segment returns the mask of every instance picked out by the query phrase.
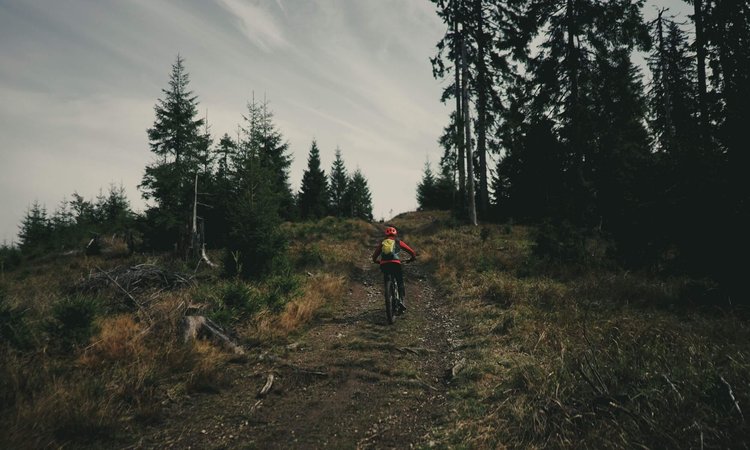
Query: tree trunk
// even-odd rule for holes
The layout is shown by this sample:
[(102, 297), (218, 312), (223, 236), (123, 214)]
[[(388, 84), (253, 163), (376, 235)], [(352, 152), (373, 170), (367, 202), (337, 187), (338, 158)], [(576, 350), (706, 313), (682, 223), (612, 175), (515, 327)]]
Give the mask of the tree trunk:
[(673, 138), (673, 132), (671, 116), (671, 104), (672, 94), (669, 81), (669, 71), (665, 59), (665, 51), (663, 37), (663, 13), (666, 9), (661, 9), (658, 14), (657, 28), (659, 51), (659, 64), (661, 72), (661, 80), (665, 95), (664, 101), (665, 123), (666, 140), (669, 144), (669, 148), (666, 150), (672, 150)]
[(707, 100), (706, 70), (705, 63), (706, 54), (705, 43), (705, 30), (704, 26), (702, 0), (694, 0), (695, 40), (696, 49), (698, 84), (698, 90), (700, 117), (700, 125), (701, 145), (704, 152), (708, 150), (709, 137), (709, 124)]
[(191, 234), (191, 240), (190, 249), (194, 257), (196, 253), (196, 250), (199, 246), (198, 240), (197, 217), (197, 206), (198, 184), (198, 175), (197, 172), (195, 176), (194, 187), (194, 196), (192, 217)]
[(475, 12), (477, 16), (477, 126), (477, 151), (479, 154), (479, 193), (480, 201), (479, 210), (483, 218), (486, 214), (489, 206), (487, 174), (486, 148), (487, 108), (487, 91), (489, 88), (487, 68), (485, 61), (485, 50), (486, 46), (485, 41), (484, 20), (482, 8), (482, 0), (474, 0)]
[(454, 11), (453, 24), (454, 35), (456, 47), (454, 51), (455, 61), (454, 65), (455, 81), (456, 116), (455, 120), (456, 132), (456, 143), (458, 155), (457, 165), (458, 167), (458, 189), (459, 193), (458, 208), (462, 215), (465, 209), (466, 187), (465, 165), (464, 160), (465, 156), (464, 137), (463, 129), (464, 125), (462, 103), (460, 66), (461, 50), (463, 38), (459, 33), (458, 0), (453, 0)]
[(576, 28), (575, 23), (574, 0), (567, 0), (566, 8), (567, 24), (567, 66), (570, 86), (569, 109), (568, 113), (571, 127), (570, 136), (571, 151), (576, 155), (576, 164), (581, 157), (580, 152), (578, 138), (578, 128), (579, 124), (578, 109), (578, 65), (576, 48), (575, 44)]
[(472, 225), (477, 225), (476, 204), (474, 185), (473, 158), (471, 140), (471, 124), (469, 108), (469, 89), (468, 82), (469, 74), (466, 53), (466, 45), (464, 40), (462, 40), (461, 52), (462, 68), (462, 96), (466, 149), (467, 178), (468, 212), (468, 216), (469, 220)]

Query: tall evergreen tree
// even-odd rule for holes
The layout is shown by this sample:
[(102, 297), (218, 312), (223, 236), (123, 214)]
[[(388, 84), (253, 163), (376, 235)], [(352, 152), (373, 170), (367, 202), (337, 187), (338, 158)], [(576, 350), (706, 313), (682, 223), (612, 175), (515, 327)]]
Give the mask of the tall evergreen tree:
[(589, 128), (596, 139), (591, 146), (586, 176), (590, 181), (595, 200), (592, 208), (600, 219), (596, 226), (614, 236), (620, 258), (630, 264), (642, 264), (655, 256), (652, 219), (654, 211), (646, 206), (652, 198), (656, 177), (653, 171), (653, 160), (649, 146), (649, 137), (644, 124), (646, 113), (646, 103), (638, 69), (631, 62), (630, 52), (626, 47), (607, 51), (600, 51), (595, 59), (590, 84), (592, 91), (591, 96)]
[(657, 148), (662, 152), (673, 157), (681, 154), (698, 152), (701, 141), (699, 121), (699, 103), (697, 95), (696, 67), (685, 34), (674, 21), (665, 17), (662, 10), (653, 26), (654, 39), (655, 44), (648, 60), (648, 64), (652, 74), (652, 80), (649, 92), (649, 123), (656, 141)]
[(335, 152), (335, 158), (330, 171), (329, 180), (329, 202), (331, 214), (337, 217), (345, 217), (347, 213), (344, 199), (348, 184), (348, 174), (342, 158), (341, 148), (337, 148)]
[(350, 217), (363, 219), (370, 221), (373, 219), (372, 208), (372, 200), (371, 195), (367, 181), (361, 171), (357, 169), (352, 176), (348, 184), (348, 188), (346, 192), (346, 204), (350, 213)]
[[(446, 149), (446, 161), (456, 161), (459, 184), (459, 209), (471, 216), (471, 209), (466, 207), (475, 199), (469, 192), (475, 180), (479, 214), (486, 215), (489, 208), (489, 192), (487, 154), (490, 150), (497, 151), (499, 147), (496, 129), (501, 122), (501, 114), (504, 109), (503, 93), (518, 75), (513, 61), (523, 61), (526, 57), (525, 50), (529, 37), (524, 27), (525, 20), (521, 8), (527, 0), (506, 0), (501, 2), (486, 0), (432, 0), (436, 5), (438, 14), (448, 26), (448, 30), (438, 45), (438, 55), (432, 59), (434, 76), (438, 78), (446, 78), (449, 72), (453, 72), (453, 82), (445, 88), (442, 99), (456, 98), (456, 110), (441, 142)], [(477, 141), (470, 137), (470, 121), (472, 120)], [(473, 122), (469, 113), (473, 103), (476, 107)], [(476, 180), (468, 176), (469, 168), (475, 173)]]
[(184, 65), (184, 59), (178, 55), (176, 61), (172, 66), (168, 89), (163, 89), (164, 99), (159, 99), (155, 107), (155, 123), (148, 131), (150, 147), (156, 159), (146, 167), (144, 176), (140, 186), (144, 198), (154, 202), (154, 206), (147, 213), (155, 229), (159, 231), (152, 239), (152, 244), (156, 247), (175, 242), (181, 251), (187, 251), (194, 192), (194, 176), (202, 170), (201, 152), (207, 145), (206, 134), (201, 131), (205, 120), (198, 118), (197, 97), (188, 89), (189, 77)]
[(42, 250), (49, 246), (50, 242), (51, 226), (47, 215), (46, 208), (35, 201), (27, 211), (25, 216), (22, 220), (18, 237), (19, 239), (19, 247), (23, 253), (32, 253), (36, 251)]
[[(588, 124), (592, 119), (592, 94), (597, 87), (592, 85), (597, 60), (619, 52), (629, 52), (636, 47), (646, 48), (649, 36), (641, 16), (642, 0), (615, 0), (604, 3), (594, 0), (531, 0), (528, 12), (535, 21), (532, 35), (543, 37), (539, 53), (529, 60), (528, 68), (535, 94), (531, 107), (532, 117), (553, 117), (556, 123), (555, 130), (565, 148), (565, 156), (560, 171), (564, 174), (566, 195), (565, 218), (581, 226), (595, 226), (601, 218), (595, 207), (596, 189), (592, 184), (592, 156), (596, 151), (597, 138)], [(621, 74), (626, 78), (631, 74)]]
[(308, 166), (303, 174), (301, 187), (298, 199), (298, 205), (300, 216), (304, 219), (316, 219), (324, 217), (328, 210), (328, 185), (326, 176), (321, 167), (320, 154), (316, 141), (313, 140), (308, 158)]
[(289, 151), (289, 144), (285, 140), (273, 121), (273, 114), (268, 106), (268, 101), (264, 100), (260, 107), (258, 125), (259, 137), (259, 153), (261, 166), (270, 172), (274, 191), (278, 194), (279, 210), (282, 218), (291, 219), (294, 215), (294, 201), (289, 180), (289, 172), (292, 161)]
[[(750, 121), (750, 17), (750, 7), (747, 1), (707, 0), (689, 0), (694, 9), (696, 63), (698, 67), (700, 117), (704, 158), (709, 162), (718, 161), (718, 169), (703, 192), (709, 191), (712, 198), (706, 215), (713, 218), (706, 234), (719, 236), (719, 240), (692, 259), (701, 261), (727, 261), (727, 264), (703, 264), (707, 269), (739, 292), (744, 289), (744, 271), (728, 261), (738, 260), (750, 251), (750, 239), (745, 231), (750, 227), (750, 182), (745, 172), (750, 160), (750, 154), (747, 150), (746, 126)], [(715, 250), (730, 248), (730, 256)], [(716, 224), (729, 224), (728, 230)]]
[(213, 149), (216, 168), (213, 178), (209, 200), (212, 207), (207, 209), (204, 213), (206, 222), (205, 231), (206, 241), (208, 245), (221, 248), (226, 247), (230, 230), (228, 218), (230, 212), (234, 206), (235, 199), (237, 194), (234, 176), (235, 168), (233, 164), (237, 159), (238, 145), (226, 132), (219, 141), (218, 145)]
[(417, 200), (420, 209), (434, 209), (434, 198), (435, 194), (436, 180), (431, 168), (429, 161), (426, 161), (423, 175), (421, 180), (417, 187)]

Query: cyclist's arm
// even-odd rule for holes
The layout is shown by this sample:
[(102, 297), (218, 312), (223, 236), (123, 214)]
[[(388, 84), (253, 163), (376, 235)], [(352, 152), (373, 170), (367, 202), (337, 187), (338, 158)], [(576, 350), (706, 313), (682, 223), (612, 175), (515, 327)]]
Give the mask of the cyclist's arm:
[(400, 245), (402, 249), (406, 250), (411, 256), (412, 258), (416, 258), (416, 252), (404, 242), (402, 241), (400, 241)]
[(378, 245), (372, 255), (372, 261), (376, 263), (378, 258), (379, 257), (381, 252), (381, 248), (380, 245)]

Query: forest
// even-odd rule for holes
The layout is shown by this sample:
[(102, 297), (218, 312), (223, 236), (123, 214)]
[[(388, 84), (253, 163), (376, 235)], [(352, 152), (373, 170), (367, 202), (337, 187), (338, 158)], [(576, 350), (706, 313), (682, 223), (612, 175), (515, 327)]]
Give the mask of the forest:
[[(447, 81), (441, 101), (456, 105), (440, 141), (445, 150), (436, 173), (427, 166), (417, 194), (421, 208), (452, 208), (461, 219), (539, 224), (538, 250), (548, 256), (571, 262), (586, 260), (586, 240), (599, 237), (609, 243), (608, 254), (626, 266), (709, 277), (721, 283), (734, 298), (743, 299), (741, 258), (748, 251), (749, 185), (741, 167), (747, 167), (748, 153), (742, 129), (750, 120), (750, 7), (746, 1), (692, 0), (690, 17), (676, 17), (663, 7), (652, 21), (644, 20), (645, 1), (545, 0), (489, 1), (435, 0), (436, 10), (448, 28), (432, 60), (435, 77)], [(637, 55), (645, 55), (645, 68), (635, 63)]]

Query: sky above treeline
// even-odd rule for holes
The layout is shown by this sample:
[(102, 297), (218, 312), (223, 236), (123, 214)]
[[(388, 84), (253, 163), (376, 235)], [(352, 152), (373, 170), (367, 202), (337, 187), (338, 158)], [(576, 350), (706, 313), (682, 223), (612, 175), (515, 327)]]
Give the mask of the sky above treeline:
[[(278, 127), (290, 145), (293, 161), (290, 176), (293, 189), (298, 190), (312, 140), (317, 140), (324, 168), (328, 171), (338, 146), (349, 170), (360, 168), (370, 183), (376, 220), (417, 208), (415, 189), (428, 158), (435, 166), (442, 155), (437, 140), (447, 122), (451, 107), (439, 103), (443, 82), (433, 79), (429, 60), (445, 29), (428, 0), (103, 0), (0, 0), (0, 241), (16, 241), (19, 223), (32, 202), (44, 203), (50, 213), (75, 191), (89, 199), (112, 184), (123, 185), (135, 210), (142, 210), (145, 205), (137, 188), (145, 167), (152, 159), (145, 130), (154, 123), (154, 104), (162, 97), (177, 53), (184, 57), (192, 88), (216, 142), (225, 132), (235, 137), (248, 101), (267, 99)], [(644, 11), (645, 17), (653, 17), (657, 7), (666, 6), (685, 17), (689, 7), (681, 0), (650, 0)]]

